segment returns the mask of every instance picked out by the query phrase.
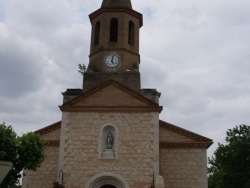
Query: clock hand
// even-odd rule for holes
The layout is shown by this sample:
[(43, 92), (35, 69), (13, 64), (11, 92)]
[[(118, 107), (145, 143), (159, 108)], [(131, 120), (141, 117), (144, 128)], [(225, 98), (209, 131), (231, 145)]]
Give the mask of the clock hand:
[(111, 63), (114, 64), (113, 59), (114, 56), (112, 56)]

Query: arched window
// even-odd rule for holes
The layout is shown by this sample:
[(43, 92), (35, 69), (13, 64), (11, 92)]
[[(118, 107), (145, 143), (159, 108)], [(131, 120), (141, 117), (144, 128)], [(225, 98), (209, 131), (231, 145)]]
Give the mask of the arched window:
[(110, 22), (110, 42), (117, 42), (118, 36), (118, 20), (116, 18), (112, 18)]
[(130, 45), (134, 45), (134, 31), (135, 33), (134, 28), (134, 23), (131, 21), (129, 21), (129, 31), (128, 42)]
[(95, 46), (99, 45), (99, 41), (100, 31), (100, 22), (98, 21), (95, 25), (95, 29), (94, 42), (94, 46)]

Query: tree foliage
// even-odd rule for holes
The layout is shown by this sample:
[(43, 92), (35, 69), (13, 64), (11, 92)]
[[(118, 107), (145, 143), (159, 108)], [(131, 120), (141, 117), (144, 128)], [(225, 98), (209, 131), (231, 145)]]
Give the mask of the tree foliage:
[(82, 75), (84, 75), (84, 74), (86, 71), (86, 66), (83, 64), (78, 64), (78, 68), (79, 68), (78, 72)]
[(0, 124), (0, 160), (5, 161), (9, 161), (13, 163), (13, 167), (8, 174), (0, 186), (2, 188), (14, 187), (18, 180), (21, 176), (21, 172), (23, 169), (30, 170), (36, 170), (40, 165), (44, 159), (44, 143), (38, 135), (34, 133), (30, 132), (22, 135), (23, 136), (18, 136), (13, 130), (11, 126), (7, 126), (3, 123), (4, 124)]
[(227, 136), (226, 136), (225, 140), (227, 144), (223, 145), (224, 144), (219, 144), (217, 149), (212, 157), (208, 159), (210, 166), (208, 170), (209, 174), (209, 188), (250, 188), (250, 126), (245, 125), (241, 125), (231, 129), (226, 132)]

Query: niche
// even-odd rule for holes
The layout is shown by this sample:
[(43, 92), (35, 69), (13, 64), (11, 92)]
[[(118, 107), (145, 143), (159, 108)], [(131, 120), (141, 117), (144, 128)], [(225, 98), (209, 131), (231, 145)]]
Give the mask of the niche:
[(99, 157), (105, 159), (113, 159), (117, 158), (117, 135), (118, 135), (116, 130), (113, 126), (109, 125), (108, 125), (104, 127), (101, 132), (101, 138), (99, 146), (100, 146), (99, 151)]

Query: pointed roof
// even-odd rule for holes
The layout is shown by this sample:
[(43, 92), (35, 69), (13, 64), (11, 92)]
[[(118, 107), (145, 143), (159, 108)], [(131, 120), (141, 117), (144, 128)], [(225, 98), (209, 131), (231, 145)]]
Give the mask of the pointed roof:
[(105, 7), (126, 7), (132, 9), (131, 1), (129, 0), (103, 0), (101, 8), (102, 6), (102, 8)]

